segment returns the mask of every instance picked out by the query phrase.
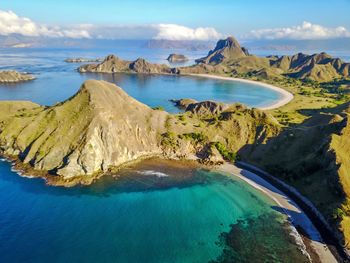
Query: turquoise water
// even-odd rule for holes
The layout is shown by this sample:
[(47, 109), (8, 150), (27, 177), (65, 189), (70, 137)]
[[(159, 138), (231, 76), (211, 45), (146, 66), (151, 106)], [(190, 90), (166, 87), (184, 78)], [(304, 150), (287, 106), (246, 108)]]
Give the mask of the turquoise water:
[[(134, 50), (134, 52), (123, 50), (92, 50), (88, 51), (80, 50), (0, 50), (0, 70), (13, 69), (32, 73), (38, 78), (33, 81), (14, 84), (0, 84), (0, 100), (30, 100), (45, 105), (51, 105), (64, 100), (75, 94), (85, 79), (102, 79), (116, 84), (121, 87), (130, 95), (151, 107), (162, 106), (169, 112), (175, 112), (179, 110), (168, 100), (172, 99), (191, 98), (201, 101), (206, 100), (213, 100), (230, 103), (239, 102), (254, 107), (265, 106), (274, 102), (280, 98), (280, 94), (273, 90), (253, 84), (219, 80), (190, 77), (124, 74), (79, 74), (76, 70), (79, 64), (63, 62), (66, 57), (102, 57), (110, 53), (115, 53), (126, 59), (133, 59), (142, 56), (153, 62), (161, 63), (165, 61), (167, 51), (151, 51), (142, 49)], [(194, 52), (188, 57), (197, 58), (204, 54)]]
[[(0, 262), (207, 262), (218, 259), (223, 253), (224, 246), (219, 237), (230, 230), (230, 226), (240, 220), (253, 219), (263, 215), (270, 215), (268, 224), (277, 226), (274, 232), (279, 236), (287, 235), (278, 221), (282, 217), (272, 209), (273, 203), (259, 192), (241, 181), (220, 174), (202, 170), (179, 167), (170, 168), (169, 163), (156, 162), (140, 165), (122, 173), (121, 179), (117, 180), (111, 177), (107, 177), (88, 187), (63, 188), (46, 186), (41, 179), (33, 179), (23, 178), (12, 172), (8, 163), (0, 161)], [(262, 258), (259, 251), (254, 252), (254, 248), (244, 243), (244, 247), (233, 247), (236, 252), (251, 250), (253, 256)], [(274, 241), (287, 252), (289, 247), (296, 253), (297, 249), (291, 243), (278, 241)], [(263, 243), (267, 236), (258, 236), (251, 240)], [(293, 253), (288, 256), (293, 260)]]

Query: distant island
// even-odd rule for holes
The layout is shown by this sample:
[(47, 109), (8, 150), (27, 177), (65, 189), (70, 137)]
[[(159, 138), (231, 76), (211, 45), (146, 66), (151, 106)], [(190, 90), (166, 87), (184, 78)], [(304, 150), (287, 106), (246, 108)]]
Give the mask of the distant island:
[(71, 63), (79, 63), (94, 62), (100, 62), (104, 59), (96, 58), (98, 59), (81, 58), (68, 58), (64, 60), (64, 62)]
[(0, 71), (0, 83), (13, 83), (25, 81), (33, 80), (36, 78), (30, 74), (26, 73), (23, 73), (12, 70), (8, 71)]
[(170, 54), (167, 59), (169, 62), (174, 63), (179, 63), (188, 61), (189, 59), (185, 56), (181, 54), (176, 54), (172, 53), (174, 54)]

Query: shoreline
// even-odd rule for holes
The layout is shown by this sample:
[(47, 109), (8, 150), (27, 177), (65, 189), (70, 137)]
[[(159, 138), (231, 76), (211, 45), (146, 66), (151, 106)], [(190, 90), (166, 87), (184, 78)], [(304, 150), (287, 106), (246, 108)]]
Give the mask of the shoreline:
[(290, 220), (291, 224), (296, 228), (301, 227), (310, 238), (310, 245), (313, 251), (319, 256), (320, 262), (338, 262), (328, 247), (324, 242), (319, 232), (313, 224), (310, 219), (296, 203), (286, 194), (261, 177), (256, 174), (243, 169), (239, 168), (232, 164), (225, 163), (225, 164), (218, 167), (217, 166), (217, 170), (239, 178), (258, 190), (262, 192), (276, 203), (283, 211)]
[(257, 107), (258, 109), (263, 110), (269, 110), (278, 108), (288, 103), (292, 100), (293, 100), (294, 96), (293, 94), (279, 87), (269, 84), (257, 81), (238, 78), (227, 77), (215, 75), (207, 74), (183, 74), (185, 75), (197, 77), (208, 78), (222, 80), (241, 82), (251, 84), (257, 85), (273, 90), (277, 92), (281, 95), (281, 98), (274, 102), (262, 107)]

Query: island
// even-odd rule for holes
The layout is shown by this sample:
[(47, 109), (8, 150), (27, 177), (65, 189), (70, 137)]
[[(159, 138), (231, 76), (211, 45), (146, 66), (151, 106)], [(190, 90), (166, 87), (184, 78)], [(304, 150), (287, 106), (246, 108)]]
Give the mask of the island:
[(167, 59), (170, 63), (181, 63), (185, 62), (189, 60), (185, 55), (180, 54), (176, 54), (172, 53), (174, 54), (170, 54)]
[(71, 63), (81, 63), (96, 62), (100, 62), (103, 60), (99, 58), (96, 59), (84, 58), (79, 57), (81, 58), (68, 58), (64, 60), (64, 62)]
[(123, 60), (114, 55), (109, 55), (99, 64), (91, 64), (83, 65), (78, 68), (78, 71), (82, 73), (88, 72), (111, 73), (116, 73), (120, 72), (129, 73), (137, 73), (158, 74), (170, 74), (175, 72), (171, 68), (164, 64), (154, 64), (147, 62), (144, 58), (139, 58), (134, 61), (129, 61)]
[(13, 83), (26, 81), (33, 80), (36, 78), (30, 74), (26, 73), (21, 73), (17, 71), (11, 70), (7, 71), (0, 71), (0, 84), (3, 83)]

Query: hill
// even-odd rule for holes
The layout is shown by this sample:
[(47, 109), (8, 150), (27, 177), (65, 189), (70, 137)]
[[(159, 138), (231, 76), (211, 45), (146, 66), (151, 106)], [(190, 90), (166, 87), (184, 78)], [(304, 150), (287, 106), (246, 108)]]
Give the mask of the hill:
[(93, 64), (83, 65), (78, 68), (78, 71), (82, 73), (87, 72), (113, 73), (121, 72), (132, 73), (137, 73), (158, 74), (169, 74), (173, 72), (167, 65), (155, 64), (150, 63), (143, 59), (139, 58), (134, 61), (129, 61), (123, 60), (114, 55), (108, 55), (101, 63), (97, 64)]
[(336, 230), (340, 229), (344, 244), (350, 240), (350, 182), (349, 177), (350, 165), (349, 161), (350, 139), (350, 124), (349, 120), (350, 112), (350, 104), (346, 103), (333, 109), (325, 110), (321, 110), (310, 118), (298, 125), (285, 129), (277, 136), (272, 138), (265, 143), (247, 145), (241, 148), (238, 153), (243, 160), (256, 165), (266, 170), (294, 186), (312, 201), (315, 206), (319, 209)]

